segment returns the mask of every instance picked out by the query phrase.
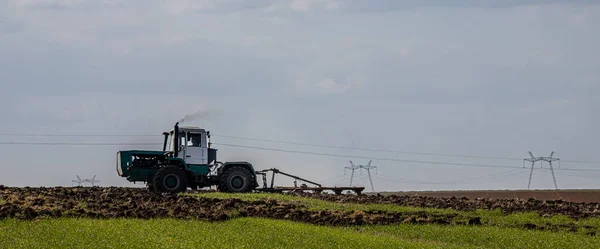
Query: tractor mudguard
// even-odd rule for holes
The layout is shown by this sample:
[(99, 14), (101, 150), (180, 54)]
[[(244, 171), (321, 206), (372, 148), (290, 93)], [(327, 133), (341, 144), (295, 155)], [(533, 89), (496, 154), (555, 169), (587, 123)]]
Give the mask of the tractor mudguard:
[(225, 162), (221, 168), (219, 173), (221, 173), (233, 166), (240, 166), (245, 168), (250, 171), (253, 175), (255, 175), (255, 171), (252, 164), (248, 162), (240, 161), (236, 162)]

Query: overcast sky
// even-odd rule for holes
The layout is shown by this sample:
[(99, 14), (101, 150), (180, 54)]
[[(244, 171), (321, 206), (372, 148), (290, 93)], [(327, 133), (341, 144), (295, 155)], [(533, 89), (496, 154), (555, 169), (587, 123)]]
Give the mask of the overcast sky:
[[(79, 134), (158, 134), (171, 128), (175, 122), (187, 114), (202, 110), (214, 114), (185, 124), (201, 126), (214, 133), (213, 143), (220, 143), (364, 157), (360, 158), (321, 156), (219, 146), (219, 160), (250, 160), (258, 170), (273, 167), (330, 185), (349, 185), (349, 174), (343, 175), (349, 160), (365, 165), (371, 157), (379, 172), (374, 177), (376, 190), (477, 189), (503, 189), (526, 188), (529, 170), (516, 168), (467, 167), (451, 165), (390, 161), (381, 159), (412, 160), (522, 167), (522, 160), (472, 159), (291, 145), (218, 137), (224, 135), (331, 145), (415, 152), (518, 158), (525, 158), (529, 150), (542, 157), (553, 151), (563, 160), (599, 160), (600, 59), (600, 6), (592, 1), (572, 1), (379, 0), (371, 1), (347, 0), (187, 0), (103, 0), (5, 0), (0, 2), (0, 133)], [(115, 153), (122, 149), (161, 149), (161, 146), (66, 146), (0, 145), (0, 184), (15, 186), (45, 186), (70, 185), (76, 174), (86, 178), (97, 174), (102, 185), (129, 186), (115, 171)], [(28, 137), (0, 136), (0, 142), (162, 143), (161, 137)], [(560, 188), (597, 188), (597, 173), (559, 170), (555, 173)], [(532, 188), (553, 188), (550, 172), (542, 169), (534, 172)], [(561, 168), (600, 169), (600, 164), (561, 162)], [(368, 187), (365, 171), (354, 182)]]

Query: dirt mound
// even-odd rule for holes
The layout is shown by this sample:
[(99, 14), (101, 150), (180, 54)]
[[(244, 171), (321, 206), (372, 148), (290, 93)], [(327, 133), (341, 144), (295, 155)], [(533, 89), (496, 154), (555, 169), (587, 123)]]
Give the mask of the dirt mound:
[(413, 212), (355, 211), (309, 210), (305, 206), (279, 202), (272, 199), (268, 199), (253, 201), (244, 201), (237, 199), (222, 199), (177, 195), (164, 195), (154, 194), (143, 189), (131, 188), (5, 188), (0, 191), (0, 218), (33, 219), (47, 217), (77, 217), (100, 218), (118, 218), (122, 217), (147, 219), (154, 218), (167, 218), (196, 219), (212, 221), (225, 220), (236, 217), (261, 217), (296, 221), (322, 225), (353, 225), (376, 224), (411, 223), (424, 223), (480, 225), (480, 218), (455, 215), (442, 215), (423, 212)]
[(561, 214), (569, 216), (576, 219), (591, 217), (600, 217), (600, 203), (583, 203), (569, 202), (558, 200), (548, 200), (544, 201), (532, 199), (525, 200), (521, 199), (483, 199), (479, 198), (475, 199), (448, 197), (408, 196), (403, 196), (389, 195), (385, 196), (379, 195), (341, 195), (323, 194), (301, 193), (289, 193), (289, 194), (341, 203), (356, 203), (365, 204), (370, 203), (389, 204), (393, 204), (401, 206), (406, 206), (427, 208), (452, 209), (462, 211), (473, 211), (477, 209), (493, 210), (499, 209), (506, 214), (531, 211), (535, 211), (544, 216), (549, 216)]

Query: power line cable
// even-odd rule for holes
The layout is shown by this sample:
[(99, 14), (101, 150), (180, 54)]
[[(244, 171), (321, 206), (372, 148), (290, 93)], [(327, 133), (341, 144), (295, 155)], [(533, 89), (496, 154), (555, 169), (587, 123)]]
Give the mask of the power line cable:
[(347, 176), (345, 175), (340, 175), (333, 177), (323, 180), (319, 180), (316, 182), (327, 183), (337, 181), (345, 180)]
[[(449, 165), (471, 167), (477, 167), (500, 168), (524, 169), (522, 167), (516, 166), (502, 165), (480, 164), (461, 163), (447, 162), (432, 161), (412, 160), (399, 159), (378, 157), (370, 157), (350, 155), (336, 154), (313, 152), (301, 151), (280, 149), (251, 146), (238, 145), (217, 143), (212, 143), (217, 145), (234, 147), (243, 148), (265, 150), (281, 152), (292, 153), (305, 154), (325, 156), (338, 157), (348, 158), (369, 159), (379, 160), (386, 161), (403, 162), (414, 163), (431, 164), (438, 165)], [(589, 171), (600, 172), (600, 169), (588, 169), (566, 168), (562, 168), (560, 169), (556, 169), (554, 170), (577, 171)]]
[(328, 148), (343, 149), (358, 150), (374, 152), (384, 152), (389, 153), (408, 154), (423, 155), (436, 156), (457, 157), (468, 158), (490, 159), (507, 160), (521, 160), (520, 158), (500, 157), (481, 156), (467, 155), (455, 154), (435, 153), (417, 152), (403, 151), (393, 150), (375, 149), (356, 147), (341, 146), (304, 143), (275, 140), (262, 139), (241, 137), (234, 136), (216, 135), (211, 135), (213, 136), (229, 138), (247, 140), (248, 140), (277, 143), (317, 147)]
[[(379, 157), (370, 157), (350, 155), (337, 154), (313, 152), (305, 151), (289, 150), (252, 146), (236, 145), (232, 144), (212, 143), (217, 145), (242, 148), (255, 149), (280, 152), (302, 154), (336, 157), (346, 158), (369, 159), (398, 162), (417, 163), (423, 164), (442, 165), (454, 166), (473, 167), (502, 168), (515, 168), (522, 169), (522, 167), (517, 166), (482, 164), (460, 163), (435, 161), (413, 160), (398, 159)], [(55, 142), (0, 142), (0, 145), (35, 145), (58, 146), (158, 146), (163, 144), (155, 143), (77, 143)], [(566, 168), (556, 169), (557, 170), (591, 172), (600, 172), (600, 169), (588, 169)]]
[(113, 146), (154, 146), (161, 145), (163, 144), (149, 143), (85, 143), (65, 142), (0, 142), (0, 145), (37, 145), (60, 146)]
[[(287, 141), (252, 138), (236, 136), (212, 134), (210, 136), (217, 137), (230, 138), (235, 139), (256, 141), (276, 143), (316, 147), (340, 149), (363, 150), (361, 151), (379, 152), (422, 155), (437, 156), (472, 158), (486, 159), (509, 160), (522, 160), (519, 158), (501, 157), (479, 156), (470, 155), (452, 154), (438, 153), (416, 152), (392, 150), (376, 149), (343, 146), (329, 145), (305, 143)], [(72, 134), (74, 135), (66, 134), (0, 134), (0, 136), (31, 136), (54, 137), (125, 137), (129, 136), (140, 137), (154, 137), (160, 135), (144, 135), (140, 134), (136, 135), (117, 135), (85, 134)]]
[(596, 179), (600, 178), (600, 175), (596, 174), (593, 172), (584, 172), (586, 173), (580, 172), (557, 172), (557, 174), (568, 176), (580, 177), (585, 178), (592, 179)]
[(411, 160), (398, 159), (378, 157), (370, 157), (338, 154), (324, 153), (315, 152), (301, 151), (270, 148), (253, 146), (249, 146), (229, 144), (217, 143), (212, 143), (217, 145), (233, 147), (254, 149), (274, 151), (281, 152), (292, 153), (305, 154), (326, 156), (347, 158), (370, 159), (388, 161), (400, 162), (419, 163), (431, 164), (446, 165), (467, 166), (480, 167), (503, 168), (516, 168), (520, 169), (523, 168), (518, 166), (498, 165), (478, 164), (443, 162), (433, 161)]
[[(211, 136), (244, 140), (268, 142), (304, 146), (339, 149), (345, 149), (365, 151), (404, 154), (451, 157), (464, 158), (483, 159), (506, 160), (522, 160), (521, 158), (505, 157), (482, 156), (459, 154), (439, 153), (417, 152), (380, 149), (375, 149), (356, 147), (329, 145), (296, 142), (288, 141), (253, 138), (227, 135), (211, 134)], [(24, 133), (24, 134), (2, 133), (0, 136), (29, 136), (52, 137), (158, 137), (163, 135), (135, 134), (57, 134), (30, 134)], [(581, 163), (600, 164), (600, 161), (582, 160), (561, 160), (561, 162)]]
[[(270, 148), (252, 146), (236, 145), (232, 144), (212, 143), (217, 145), (233, 147), (264, 150), (281, 152), (327, 156), (335, 157), (352, 158), (367, 159), (372, 158), (378, 160), (401, 162), (420, 163), (443, 165), (469, 166), (474, 167), (510, 168), (522, 168), (517, 166), (495, 165), (476, 164), (458, 163), (450, 163), (431, 161), (409, 160), (386, 158), (378, 158), (348, 155), (334, 154), (303, 151), (289, 150)], [(7, 145), (52, 145), (56, 146), (67, 145), (92, 146), (101, 146), (140, 145), (154, 146), (162, 144), (148, 143), (80, 143), (44, 142), (46, 143), (38, 142), (0, 142), (0, 144)]]
[(397, 181), (416, 184), (436, 184), (445, 185), (458, 184), (468, 182), (475, 182), (483, 180), (487, 180), (487, 181), (495, 179), (500, 179), (505, 178), (516, 175), (526, 173), (526, 171), (519, 171), (512, 170), (508, 171), (502, 172), (486, 175), (483, 175), (475, 177), (467, 178), (458, 180), (450, 181), (419, 181), (403, 179), (404, 178), (396, 179), (383, 176), (377, 176), (376, 178), (393, 182), (399, 182)]
[(0, 136), (27, 137), (154, 137), (163, 136), (161, 135), (149, 135), (139, 134), (135, 135), (129, 134), (124, 134), (118, 135), (120, 134), (9, 134), (3, 133), (5, 134), (0, 134)]

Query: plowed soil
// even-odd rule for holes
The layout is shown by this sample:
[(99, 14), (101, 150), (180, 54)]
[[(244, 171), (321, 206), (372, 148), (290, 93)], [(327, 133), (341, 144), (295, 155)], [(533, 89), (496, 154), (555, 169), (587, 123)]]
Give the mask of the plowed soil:
[(481, 198), (490, 199), (528, 199), (532, 198), (540, 200), (560, 200), (564, 201), (585, 203), (596, 202), (600, 202), (600, 190), (586, 189), (581, 190), (500, 190), (454, 191), (423, 191), (401, 192), (392, 192), (380, 193), (383, 195), (419, 196), (440, 197), (455, 197), (459, 198), (464, 197), (471, 199)]
[[(220, 221), (240, 217), (259, 217), (294, 221), (320, 225), (340, 226), (363, 225), (382, 225), (399, 223), (457, 225), (486, 225), (478, 215), (472, 214), (448, 213), (419, 211), (407, 212), (372, 210), (366, 211), (314, 210), (296, 202), (279, 201), (269, 198), (253, 201), (235, 199), (211, 198), (193, 195), (179, 195), (155, 194), (141, 188), (66, 188), (62, 187), (52, 188), (8, 188), (0, 185), (0, 219), (13, 218), (26, 220), (63, 217), (100, 218), (134, 218), (145, 219), (162, 218), (195, 219), (210, 221)], [(361, 204), (374, 203), (428, 208), (451, 209), (462, 211), (472, 211), (478, 209), (499, 209), (506, 214), (529, 211), (535, 211), (544, 216), (563, 214), (576, 219), (600, 216), (600, 203), (575, 203), (571, 202), (510, 199), (502, 200), (455, 198), (445, 198), (420, 196), (344, 195), (297, 193), (291, 194), (339, 203), (357, 203)], [(581, 228), (572, 222), (562, 224), (546, 224), (542, 225), (522, 224), (516, 226), (528, 229), (578, 232)], [(596, 233), (597, 227), (586, 227), (587, 230), (593, 230), (592, 234)]]
[(364, 204), (368, 203), (393, 204), (403, 206), (407, 206), (427, 208), (452, 209), (462, 211), (474, 211), (478, 209), (491, 210), (499, 209), (506, 214), (533, 211), (537, 212), (543, 216), (549, 216), (561, 214), (576, 219), (592, 217), (600, 217), (600, 203), (581, 203), (558, 200), (514, 199), (486, 199), (480, 198), (470, 199), (466, 197), (440, 197), (396, 195), (340, 195), (322, 194), (300, 193), (290, 193), (292, 194), (340, 203), (357, 203)]
[(134, 188), (9, 188), (0, 186), (0, 219), (9, 218), (23, 219), (27, 220), (48, 217), (120, 218), (120, 217), (145, 219), (158, 218), (198, 219), (212, 221), (218, 221), (236, 217), (260, 217), (289, 220), (322, 225), (352, 225), (375, 224), (410, 223), (458, 224), (473, 225), (481, 225), (480, 218), (457, 215), (444, 215), (421, 212), (405, 212), (363, 211), (308, 210), (305, 206), (278, 202), (272, 199), (267, 199), (256, 201), (245, 201), (238, 199), (221, 199), (179, 195), (162, 195), (150, 193), (144, 189)]

